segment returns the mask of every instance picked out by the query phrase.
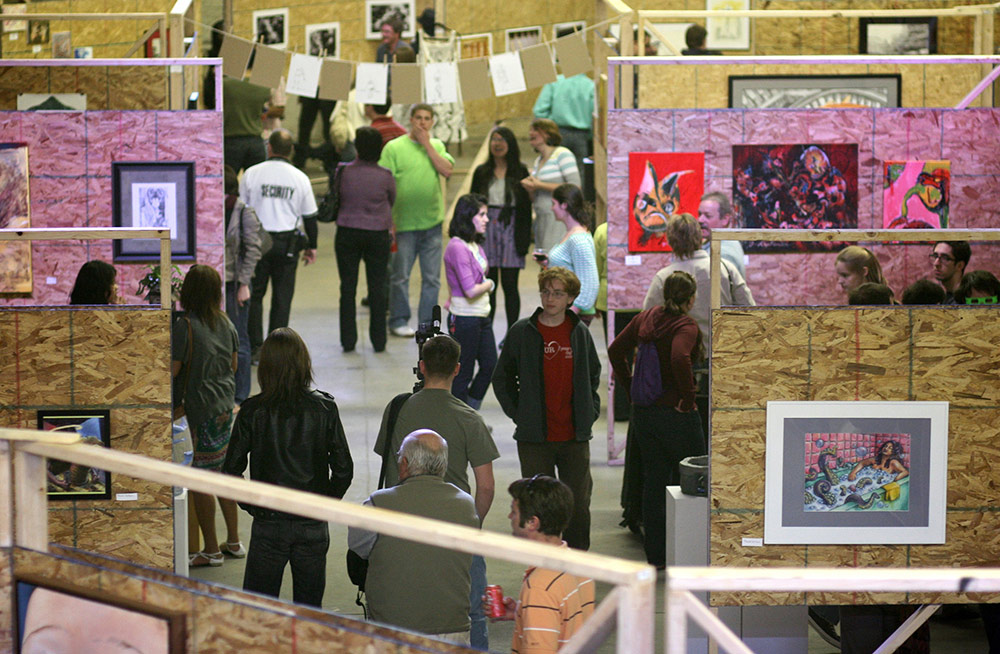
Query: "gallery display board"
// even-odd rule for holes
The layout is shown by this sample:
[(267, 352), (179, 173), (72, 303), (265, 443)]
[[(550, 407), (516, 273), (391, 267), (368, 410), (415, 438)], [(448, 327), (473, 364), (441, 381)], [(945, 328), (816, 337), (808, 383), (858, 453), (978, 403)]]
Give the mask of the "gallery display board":
[[(704, 153), (704, 191), (719, 191), (736, 200), (742, 175), (749, 170), (761, 182), (767, 182), (766, 167), (740, 164), (749, 147), (774, 162), (785, 156), (782, 176), (808, 178), (808, 170), (818, 162), (824, 173), (815, 177), (827, 189), (835, 189), (818, 221), (831, 222), (843, 214), (849, 220), (840, 227), (879, 229), (900, 217), (902, 202), (908, 206), (906, 218), (896, 225), (917, 221), (960, 229), (1000, 227), (1000, 197), (994, 191), (1000, 172), (1000, 109), (902, 109), (753, 110), (749, 109), (696, 110), (674, 109), (640, 110), (618, 109), (608, 111), (608, 296), (610, 309), (621, 310), (640, 308), (652, 277), (671, 260), (666, 252), (630, 252), (629, 236), (634, 198), (629, 197), (629, 162), (631, 153)], [(835, 305), (847, 302), (834, 277), (835, 250), (808, 252), (761, 252), (748, 243), (747, 281), (758, 305)], [(911, 282), (932, 275), (928, 245), (872, 244), (897, 299)], [(1000, 244), (975, 243), (969, 269), (985, 268), (999, 274)], [(899, 161), (916, 162), (907, 189), (917, 189), (917, 194), (898, 193), (899, 206), (891, 204), (893, 182), (909, 179)], [(838, 192), (851, 204), (849, 212), (840, 210)], [(946, 212), (939, 201), (946, 182)], [(817, 184), (797, 185), (808, 192)]]
[[(172, 460), (170, 341), (169, 315), (158, 309), (119, 306), (105, 309), (60, 307), (54, 308), (0, 308), (0, 416), (0, 426), (31, 429), (74, 429), (86, 443), (168, 461)], [(111, 555), (143, 565), (172, 570), (174, 560), (172, 487), (91, 469), (49, 461), (49, 537), (53, 542)]]
[[(995, 327), (1000, 316), (998, 308), (843, 308), (750, 308), (738, 312), (716, 311), (713, 317), (711, 484), (710, 491), (710, 565), (732, 567), (986, 567), (995, 565), (1000, 539), (1000, 518), (994, 510), (996, 486), (1000, 483), (1000, 458), (994, 445), (1000, 435), (1000, 387), (995, 380), (1000, 364), (1000, 332)], [(913, 474), (912, 480), (898, 479), (899, 486), (926, 489), (946, 504), (944, 544), (926, 545), (900, 544), (854, 544), (760, 545), (765, 527), (765, 477), (767, 402), (777, 400), (801, 402), (948, 402), (947, 474), (944, 486), (928, 483), (920, 471), (931, 463), (921, 458), (914, 431), (880, 424), (859, 432), (817, 424), (806, 444), (805, 460), (818, 470), (825, 452), (835, 448), (839, 469), (849, 468), (893, 440)], [(712, 604), (881, 604), (993, 601), (977, 595), (891, 594), (715, 593)], [(867, 515), (857, 505), (850, 507), (851, 515)], [(870, 500), (869, 492), (861, 489), (860, 496)], [(801, 474), (802, 456), (795, 461)]]

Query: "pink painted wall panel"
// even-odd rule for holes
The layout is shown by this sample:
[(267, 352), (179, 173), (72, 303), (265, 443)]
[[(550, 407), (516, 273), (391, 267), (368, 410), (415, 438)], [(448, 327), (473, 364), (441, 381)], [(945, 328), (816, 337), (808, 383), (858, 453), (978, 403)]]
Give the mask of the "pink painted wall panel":
[[(731, 193), (731, 148), (734, 144), (816, 142), (859, 143), (859, 194), (858, 223), (860, 228), (882, 228), (882, 161), (888, 159), (951, 159), (952, 183), (951, 227), (960, 228), (1000, 228), (1000, 194), (996, 193), (1000, 177), (1000, 110), (988, 109), (951, 110), (947, 109), (831, 110), (810, 111), (768, 110), (684, 110), (612, 110), (608, 118), (609, 307), (622, 310), (640, 306), (654, 273), (669, 262), (669, 255), (643, 254), (640, 266), (625, 266), (628, 212), (628, 153), (635, 151), (705, 151), (706, 189)], [(826, 305), (847, 303), (833, 273), (835, 253), (808, 254), (754, 254), (749, 257), (747, 277), (757, 303), (764, 305)], [(912, 282), (931, 275), (927, 245), (886, 245), (872, 246), (897, 297)], [(969, 270), (986, 269), (1000, 275), (1000, 244), (975, 244)]]
[[(196, 234), (198, 262), (214, 266), (222, 273), (224, 259), (221, 113), (206, 111), (107, 111), (39, 113), (34, 112), (0, 112), (0, 141), (27, 141), (29, 156), (32, 227), (112, 227), (112, 161), (195, 161)], [(119, 272), (119, 287), (127, 303), (143, 302), (134, 294), (136, 281), (143, 276), (151, 262), (112, 262), (111, 241), (98, 241), (85, 244), (75, 240), (68, 244), (34, 244), (33, 249), (34, 290), (29, 298), (0, 297), (0, 304), (23, 305), (66, 305), (78, 269), (86, 260), (101, 259), (114, 263)], [(182, 270), (191, 264), (185, 261)]]

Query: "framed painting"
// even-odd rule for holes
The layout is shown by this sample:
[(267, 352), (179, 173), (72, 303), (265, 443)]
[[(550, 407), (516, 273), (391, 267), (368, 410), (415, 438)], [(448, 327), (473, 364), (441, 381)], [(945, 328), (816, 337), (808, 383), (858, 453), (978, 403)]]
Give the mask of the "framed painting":
[(697, 216), (699, 203), (704, 190), (704, 153), (657, 153), (633, 152), (629, 155), (629, 195), (628, 252), (665, 252), (671, 250), (666, 238), (666, 224), (672, 216), (687, 213)]
[(514, 28), (505, 30), (505, 52), (513, 52), (542, 43), (542, 28), (539, 26)]
[(323, 56), (335, 58), (340, 58), (340, 22), (330, 22), (329, 23), (311, 24), (305, 26), (305, 38), (307, 54), (314, 56)]
[(586, 21), (580, 20), (582, 21), (573, 21), (553, 24), (552, 40), (554, 40), (586, 29)]
[[(30, 211), (28, 149), (27, 143), (0, 143), (0, 225), (0, 229), (31, 228)], [(33, 285), (31, 244), (27, 242), (0, 241), (0, 293), (31, 293)]]
[(765, 475), (765, 544), (940, 544), (945, 542), (945, 525), (948, 441), (948, 402), (768, 402)]
[(252, 13), (254, 41), (275, 48), (286, 48), (288, 41), (289, 13), (288, 8), (257, 10)]
[(383, 22), (394, 17), (402, 21), (404, 28), (401, 38), (410, 39), (415, 36), (415, 0), (396, 0), (392, 1), (380, 0), (365, 0), (366, 40), (381, 40), (381, 27)]
[[(719, 50), (750, 50), (750, 21), (749, 17), (725, 18), (710, 17), (705, 19), (707, 33), (705, 48)], [(750, 10), (750, 0), (706, 0), (706, 10)]]
[(943, 229), (948, 227), (950, 198), (950, 160), (931, 160), (927, 161), (883, 161), (883, 229)]
[[(46, 474), (47, 478), (47, 492), (50, 500), (85, 499), (90, 500), (111, 498), (111, 482), (110, 473), (99, 469), (47, 458)], [(38, 410), (37, 415), (37, 429), (44, 431), (76, 432), (84, 444), (110, 448), (110, 412), (106, 410), (72, 409), (55, 409), (51, 410)]]
[(460, 59), (470, 59), (488, 57), (493, 55), (493, 37), (492, 33), (481, 33), (479, 34), (464, 35), (459, 37)]
[(892, 108), (901, 106), (901, 75), (896, 74), (880, 75), (839, 75), (745, 76), (729, 76), (729, 107), (736, 108), (774, 109), (779, 108), (813, 109), (828, 108)]
[[(112, 162), (112, 225), (118, 227), (170, 228), (171, 234), (172, 258), (176, 260), (194, 260), (196, 252), (195, 223), (195, 173), (194, 162)], [(158, 260), (160, 244), (157, 239), (130, 239), (113, 241), (113, 257), (115, 261)]]
[[(852, 229), (857, 227), (858, 185), (858, 144), (803, 143), (799, 144), (761, 144), (732, 146), (733, 158), (733, 203), (737, 226), (748, 229)], [(837, 242), (815, 242), (747, 241), (744, 248), (748, 252), (803, 251), (829, 251), (842, 246)]]
[(149, 604), (120, 599), (106, 592), (77, 587), (45, 577), (32, 575), (18, 575), (14, 580), (13, 596), (15, 636), (14, 653), (19, 654), (34, 654), (38, 652), (103, 651), (117, 651), (140, 652), (147, 654), (183, 654), (186, 649), (185, 618), (184, 613), (156, 608)]
[(859, 54), (895, 55), (916, 55), (937, 54), (937, 17), (916, 17), (894, 18), (860, 18), (859, 23)]

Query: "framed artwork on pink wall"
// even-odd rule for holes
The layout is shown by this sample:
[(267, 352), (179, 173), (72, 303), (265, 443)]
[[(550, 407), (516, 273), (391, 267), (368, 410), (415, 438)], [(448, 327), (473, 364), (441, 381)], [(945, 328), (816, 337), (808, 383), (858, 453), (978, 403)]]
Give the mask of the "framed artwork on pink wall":
[(949, 227), (949, 214), (951, 183), (950, 160), (930, 160), (926, 161), (883, 161), (883, 229), (942, 229)]
[(704, 153), (674, 153), (630, 152), (629, 157), (629, 195), (628, 248), (629, 252), (662, 252), (671, 251), (666, 236), (666, 226), (671, 216), (687, 213), (697, 216), (700, 199), (704, 191)]
[[(27, 143), (0, 143), (0, 229), (31, 228), (30, 209), (28, 152)], [(31, 293), (33, 284), (32, 269), (31, 244), (27, 242), (0, 241), (0, 293)]]

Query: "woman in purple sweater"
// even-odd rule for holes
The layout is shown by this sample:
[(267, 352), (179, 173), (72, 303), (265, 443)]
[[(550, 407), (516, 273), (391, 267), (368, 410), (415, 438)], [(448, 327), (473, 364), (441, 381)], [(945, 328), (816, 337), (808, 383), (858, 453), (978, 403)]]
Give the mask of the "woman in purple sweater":
[(370, 312), (369, 336), (375, 352), (383, 352), (386, 346), (387, 270), (392, 238), (390, 232), (392, 225), (391, 209), (396, 197), (396, 185), (391, 172), (377, 165), (382, 149), (382, 136), (375, 128), (366, 126), (357, 128), (355, 142), (358, 158), (343, 167), (339, 187), (340, 202), (335, 240), (335, 251), (340, 279), (340, 337), (344, 352), (354, 351), (357, 341), (356, 310), (356, 291), (361, 260), (365, 263)]
[[(488, 221), (486, 197), (478, 194), (468, 194), (459, 198), (449, 229), (450, 240), (444, 254), (446, 277), (450, 291), (448, 329), (461, 346), (460, 370), (453, 382), (452, 393), (475, 409), (479, 408), (488, 388), (497, 359), (497, 353), (490, 315), (490, 295), (496, 284), (487, 277), (488, 266), (486, 254), (482, 244)], [(474, 369), (478, 361), (478, 372)]]

